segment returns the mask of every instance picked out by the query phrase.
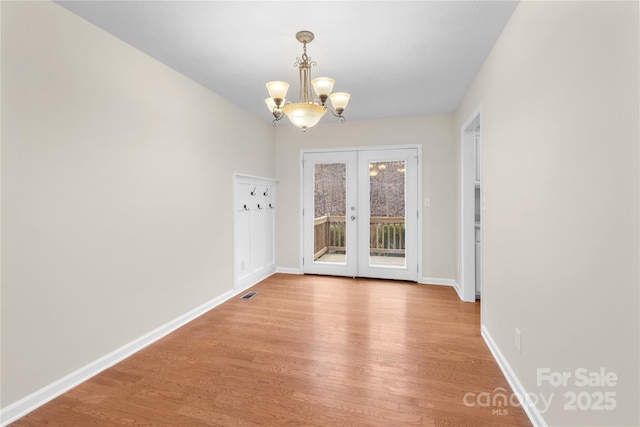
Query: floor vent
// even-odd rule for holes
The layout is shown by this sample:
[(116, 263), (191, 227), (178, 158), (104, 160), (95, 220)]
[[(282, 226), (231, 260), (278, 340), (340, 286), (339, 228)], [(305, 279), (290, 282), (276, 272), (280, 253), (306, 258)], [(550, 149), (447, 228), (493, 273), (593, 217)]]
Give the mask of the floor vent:
[(253, 292), (249, 292), (242, 296), (241, 299), (250, 299), (254, 297), (259, 294), (259, 292), (251, 291)]

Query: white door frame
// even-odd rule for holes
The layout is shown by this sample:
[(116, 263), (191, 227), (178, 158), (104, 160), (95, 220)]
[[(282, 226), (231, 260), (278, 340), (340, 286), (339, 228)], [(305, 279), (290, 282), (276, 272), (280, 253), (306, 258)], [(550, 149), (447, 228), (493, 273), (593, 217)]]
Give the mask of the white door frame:
[[(345, 263), (315, 262), (313, 258), (314, 248), (314, 239), (304, 239), (304, 233), (301, 237), (304, 243), (302, 255), (308, 255), (302, 271), (311, 274), (323, 274), (341, 276), (355, 276), (358, 269), (357, 237), (358, 233), (357, 227), (358, 221), (349, 219), (352, 215), (355, 217), (360, 213), (351, 211), (358, 205), (357, 194), (358, 180), (350, 180), (349, 177), (356, 176), (358, 169), (357, 154), (353, 152), (323, 152), (307, 153), (307, 159), (303, 169), (303, 183), (305, 178), (313, 183), (314, 165), (324, 163), (344, 163), (346, 168), (345, 223), (346, 227), (345, 246)], [(308, 214), (302, 216), (301, 221), (304, 230), (313, 228), (314, 219), (314, 197), (313, 193), (306, 195), (303, 190), (303, 210)]]
[(474, 132), (476, 127), (481, 125), (481, 107), (479, 106), (461, 128), (461, 286), (458, 292), (462, 300), (468, 302), (474, 302), (476, 298), (475, 266), (475, 179)]
[[(417, 150), (412, 148), (401, 150), (372, 150), (360, 151), (358, 158), (359, 167), (358, 172), (358, 204), (360, 208), (358, 228), (358, 248), (369, 248), (370, 236), (370, 215), (369, 208), (363, 209), (362, 207), (370, 205), (370, 187), (369, 164), (373, 162), (386, 161), (404, 160), (406, 165), (405, 181), (406, 189), (410, 191), (405, 195), (405, 224), (407, 230), (417, 230), (418, 220), (417, 208), (419, 204), (419, 195), (413, 182), (417, 183), (417, 175), (418, 165)], [(405, 233), (406, 250), (405, 255), (405, 265), (401, 267), (377, 266), (370, 263), (370, 251), (360, 250), (358, 268), (360, 276), (378, 278), (400, 280), (412, 280), (419, 281), (417, 262), (417, 247), (420, 235), (411, 235)], [(415, 191), (412, 197), (409, 192)]]
[(421, 201), (423, 192), (422, 167), (422, 144), (401, 144), (399, 145), (365, 146), (353, 147), (341, 147), (318, 149), (301, 149), (299, 160), (300, 167), (299, 172), (299, 246), (299, 271), (303, 273), (304, 269), (303, 261), (304, 255), (304, 219), (303, 215), (304, 205), (304, 155), (307, 153), (323, 153), (353, 151), (397, 150), (404, 149), (416, 149), (418, 157), (417, 168), (417, 255), (417, 283), (421, 282), (423, 267), (423, 214)]

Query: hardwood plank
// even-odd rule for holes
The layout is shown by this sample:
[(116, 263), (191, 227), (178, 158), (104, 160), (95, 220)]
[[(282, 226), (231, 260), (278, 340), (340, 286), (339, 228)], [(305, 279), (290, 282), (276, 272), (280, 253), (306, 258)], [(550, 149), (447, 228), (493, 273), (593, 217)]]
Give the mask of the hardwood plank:
[(95, 426), (175, 426), (179, 425), (242, 426), (286, 425), (339, 426), (529, 426), (529, 421), (521, 408), (468, 407), (463, 400), (467, 392), (491, 392), (499, 387), (510, 389), (480, 335), (480, 304), (461, 303), (452, 288), (380, 280), (277, 274), (251, 288), (261, 294), (250, 300), (232, 299), (127, 359), (15, 422), (12, 426), (62, 425)]

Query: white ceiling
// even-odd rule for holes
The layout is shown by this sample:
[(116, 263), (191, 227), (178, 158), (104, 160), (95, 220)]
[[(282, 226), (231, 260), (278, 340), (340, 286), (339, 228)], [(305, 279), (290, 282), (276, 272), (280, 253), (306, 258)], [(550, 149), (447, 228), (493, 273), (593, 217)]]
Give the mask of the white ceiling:
[(455, 110), (517, 5), (515, 1), (164, 1), (102, 1), (57, 1), (64, 7), (256, 115), (268, 121), (272, 119), (263, 102), (267, 94), (264, 83), (271, 80), (285, 80), (291, 84), (287, 99), (295, 101), (298, 95), (298, 72), (293, 63), (302, 52), (302, 46), (294, 37), (298, 30), (309, 30), (315, 33), (315, 40), (308, 45), (308, 54), (318, 64), (312, 71), (313, 76), (329, 76), (336, 80), (335, 91), (349, 92), (353, 96), (345, 113), (347, 120), (370, 119), (451, 113)]

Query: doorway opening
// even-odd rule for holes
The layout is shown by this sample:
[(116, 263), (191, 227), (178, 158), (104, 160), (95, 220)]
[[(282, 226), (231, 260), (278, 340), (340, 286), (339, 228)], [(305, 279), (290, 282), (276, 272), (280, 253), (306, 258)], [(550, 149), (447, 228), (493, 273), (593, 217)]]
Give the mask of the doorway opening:
[(462, 210), (461, 214), (462, 222), (461, 227), (462, 231), (461, 252), (461, 287), (458, 291), (464, 301), (471, 302), (481, 298), (483, 273), (482, 266), (482, 216), (483, 211), (482, 166), (481, 116), (479, 108), (462, 127), (461, 153), (462, 173), (461, 181), (462, 185)]
[(303, 269), (304, 273), (344, 276), (381, 278), (417, 281), (419, 271), (418, 252), (419, 207), (418, 182), (418, 148), (400, 149), (373, 149), (313, 152), (303, 152), (302, 170), (303, 182)]

